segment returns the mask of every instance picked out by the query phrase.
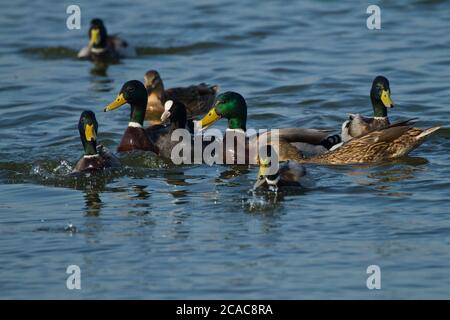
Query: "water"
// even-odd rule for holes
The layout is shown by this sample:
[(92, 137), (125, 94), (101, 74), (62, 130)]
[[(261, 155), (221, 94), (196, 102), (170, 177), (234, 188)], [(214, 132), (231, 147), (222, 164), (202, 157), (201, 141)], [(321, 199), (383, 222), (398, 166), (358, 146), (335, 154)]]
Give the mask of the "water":
[[(382, 30), (372, 32), (366, 28), (366, 5), (356, 1), (246, 1), (201, 1), (189, 4), (184, 1), (134, 1), (132, 5), (107, 1), (77, 1), (82, 11), (82, 30), (66, 30), (66, 4), (47, 0), (37, 3), (22, 0), (2, 3), (0, 63), (0, 230), (0, 298), (336, 298), (448, 298), (450, 271), (449, 153), (450, 147), (449, 112), (449, 1), (415, 1), (381, 2)], [(81, 111), (88, 108), (98, 113), (99, 140), (114, 151), (127, 124), (128, 108), (105, 114), (100, 110), (113, 99), (125, 80), (140, 79), (149, 68), (159, 70), (168, 88), (205, 81), (245, 95), (249, 105), (249, 128), (296, 127), (338, 128), (349, 112), (371, 113), (368, 95), (373, 77), (381, 73), (389, 78), (396, 107), (391, 113), (393, 119), (420, 117), (419, 127), (441, 125), (445, 128), (405, 159), (379, 166), (307, 167), (317, 183), (313, 189), (278, 195), (248, 193), (255, 180), (256, 168), (188, 166), (175, 167), (141, 153), (123, 158), (125, 169), (99, 177), (66, 178), (82, 151), (76, 126)], [(138, 48), (138, 58), (125, 60), (102, 71), (96, 70), (90, 62), (76, 60), (76, 51), (85, 44), (89, 19), (102, 16), (111, 34), (118, 32)], [(366, 268), (373, 264), (381, 266), (382, 290), (366, 289)], [(81, 290), (66, 290), (66, 267), (75, 264), (81, 268)], [(226, 128), (224, 120), (217, 127)]]

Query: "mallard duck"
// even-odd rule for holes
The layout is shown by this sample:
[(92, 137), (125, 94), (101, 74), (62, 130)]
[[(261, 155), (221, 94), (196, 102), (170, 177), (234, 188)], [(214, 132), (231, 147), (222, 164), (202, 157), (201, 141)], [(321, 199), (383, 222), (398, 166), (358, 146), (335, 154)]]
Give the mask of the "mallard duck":
[(147, 120), (149, 120), (151, 124), (156, 124), (160, 123), (160, 118), (164, 110), (164, 105), (167, 100), (179, 101), (185, 105), (187, 112), (187, 118), (190, 119), (196, 116), (206, 113), (212, 105), (219, 89), (217, 85), (210, 86), (206, 84), (202, 83), (198, 85), (194, 85), (187, 87), (178, 87), (165, 90), (163, 82), (158, 72), (154, 70), (149, 70), (144, 77), (144, 83), (148, 93), (147, 114)]
[(161, 124), (169, 123), (173, 128), (173, 130), (183, 128), (187, 130), (192, 134), (194, 133), (194, 123), (192, 119), (187, 119), (187, 113), (186, 108), (184, 104), (178, 101), (168, 100), (164, 106), (164, 111), (160, 118)]
[(78, 52), (78, 58), (86, 59), (86, 58), (94, 60), (107, 60), (133, 56), (137, 55), (135, 49), (130, 46), (128, 42), (115, 35), (108, 35), (106, 28), (102, 20), (97, 18), (91, 20), (89, 31), (89, 44)]
[(152, 151), (158, 155), (159, 151), (147, 135), (146, 131), (143, 127), (147, 102), (147, 92), (143, 84), (137, 80), (132, 80), (125, 83), (122, 87), (116, 99), (104, 108), (105, 112), (114, 110), (128, 103), (131, 107), (130, 120), (117, 149), (118, 152), (126, 152), (134, 150)]
[[(151, 151), (159, 156), (170, 159), (171, 157), (172, 148), (180, 142), (171, 140), (174, 130), (187, 128), (186, 110), (184, 105), (178, 101), (166, 101), (166, 110), (163, 114), (163, 121), (169, 123), (154, 125), (144, 129), (143, 125), (146, 111), (147, 99), (147, 92), (145, 87), (139, 80), (132, 80), (125, 83), (122, 87), (117, 98), (104, 109), (105, 112), (116, 109), (125, 104), (130, 104), (131, 110), (130, 117), (130, 121), (127, 128), (117, 149), (118, 152), (125, 152), (135, 150)], [(192, 133), (188, 130), (188, 134)]]
[(373, 131), (361, 137), (352, 139), (338, 148), (318, 156), (304, 159), (296, 159), (302, 163), (337, 164), (350, 164), (373, 163), (378, 163), (391, 160), (400, 157), (405, 156), (424, 142), (426, 138), (441, 128), (439, 127), (434, 127), (423, 130), (406, 125), (392, 125), (387, 128)]
[[(373, 81), (370, 93), (370, 97), (373, 109), (373, 117), (365, 117), (359, 114), (350, 114), (348, 120), (345, 121), (342, 126), (342, 142), (344, 143), (354, 138), (360, 137), (372, 131), (386, 128), (391, 125), (388, 116), (388, 108), (393, 108), (394, 104), (391, 98), (391, 91), (389, 82), (387, 78), (383, 76), (377, 76)], [(409, 119), (407, 120), (394, 123), (396, 126), (409, 125), (414, 119)]]
[(263, 187), (266, 187), (276, 192), (279, 188), (290, 187), (312, 187), (312, 180), (307, 174), (305, 167), (295, 161), (289, 160), (286, 162), (279, 162), (277, 153), (271, 145), (267, 145), (266, 152), (260, 150), (258, 162), (259, 164), (259, 169), (257, 179), (254, 185), (253, 190)]
[[(330, 136), (328, 132), (314, 129), (292, 128), (278, 129), (277, 133), (269, 132), (265, 134), (259, 135), (258, 134), (247, 136), (246, 132), (247, 112), (247, 105), (245, 100), (239, 93), (233, 92), (225, 92), (217, 97), (216, 101), (213, 107), (204, 118), (199, 121), (195, 122), (197, 130), (203, 130), (222, 118), (228, 119), (228, 126), (224, 140), (224, 160), (226, 156), (227, 161), (223, 161), (228, 164), (233, 163), (252, 163), (256, 164), (256, 158), (259, 142), (264, 137), (269, 140), (277, 138), (280, 146), (279, 151), (280, 161), (302, 158), (305, 151), (305, 146), (308, 146), (308, 152), (315, 154), (320, 154), (326, 152), (332, 145), (340, 142), (339, 135)], [(226, 138), (230, 134), (243, 136), (246, 138), (238, 139), (238, 143), (232, 145), (232, 147), (227, 147)], [(237, 150), (245, 150), (244, 155), (243, 153)], [(242, 141), (245, 141), (245, 145), (242, 145)]]
[[(160, 149), (163, 149), (163, 145), (166, 151), (161, 155), (172, 160), (173, 163), (178, 164), (204, 163), (203, 154), (204, 149), (215, 140), (207, 140), (195, 141), (194, 129), (194, 125), (192, 121), (187, 119), (187, 114), (185, 105), (178, 101), (167, 100), (165, 104), (165, 110), (161, 117), (161, 124), (152, 126), (148, 130), (151, 139), (156, 140)], [(161, 131), (153, 132), (152, 128), (155, 128), (159, 126), (164, 126), (168, 132), (161, 137)], [(176, 137), (173, 133), (180, 129), (184, 129), (179, 132), (178, 139)], [(196, 147), (202, 148), (197, 150), (197, 151), (202, 151), (198, 153), (196, 158)], [(156, 134), (158, 137), (152, 137)]]
[(80, 158), (73, 170), (73, 173), (82, 172), (88, 172), (99, 171), (108, 168), (116, 167), (120, 165), (118, 159), (112, 155), (108, 149), (102, 145), (97, 145), (97, 138), (98, 124), (95, 115), (92, 111), (83, 111), (81, 114), (78, 125), (78, 129), (84, 150), (84, 156)]
[[(188, 143), (191, 151), (194, 151), (192, 147), (193, 139), (193, 124), (189, 125), (186, 116), (187, 114), (185, 105), (178, 101), (168, 100), (165, 104), (165, 110), (161, 117), (161, 124), (151, 126), (145, 130), (150, 139), (155, 145), (158, 150), (158, 155), (167, 159), (169, 159), (178, 164), (178, 161), (174, 161), (172, 154), (172, 149), (177, 145), (180, 149), (183, 143)], [(188, 134), (188, 139), (183, 141), (173, 140), (173, 133), (179, 129), (183, 129), (182, 133)]]

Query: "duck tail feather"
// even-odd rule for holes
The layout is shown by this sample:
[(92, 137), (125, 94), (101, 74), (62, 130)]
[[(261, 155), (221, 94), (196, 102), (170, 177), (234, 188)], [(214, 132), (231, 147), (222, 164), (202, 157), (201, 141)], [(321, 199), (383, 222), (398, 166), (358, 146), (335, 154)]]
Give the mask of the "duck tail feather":
[(418, 140), (424, 139), (428, 136), (440, 129), (441, 127), (437, 126), (439, 127), (435, 127), (429, 128), (423, 131), (422, 133), (415, 137), (417, 141)]

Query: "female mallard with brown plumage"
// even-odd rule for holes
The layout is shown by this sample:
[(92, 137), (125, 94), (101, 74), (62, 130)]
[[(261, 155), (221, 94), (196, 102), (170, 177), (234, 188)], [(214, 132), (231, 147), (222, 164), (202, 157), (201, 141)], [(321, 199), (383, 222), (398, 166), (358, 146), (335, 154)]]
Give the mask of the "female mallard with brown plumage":
[(441, 127), (434, 127), (423, 130), (406, 125), (392, 125), (385, 129), (377, 130), (371, 132), (359, 138), (354, 138), (336, 149), (315, 157), (305, 158), (299, 155), (298, 161), (304, 163), (333, 164), (351, 164), (374, 163), (378, 163), (391, 160), (408, 155), (413, 150), (419, 146), (433, 133), (437, 131)]
[(89, 44), (78, 52), (78, 58), (85, 59), (90, 59), (96, 61), (112, 60), (136, 55), (135, 49), (130, 46), (128, 42), (115, 35), (109, 35), (103, 22), (101, 19), (96, 18), (91, 20), (89, 31)]
[(108, 149), (102, 145), (97, 145), (97, 136), (98, 124), (95, 115), (92, 111), (83, 111), (79, 119), (78, 128), (84, 151), (84, 155), (79, 160), (73, 170), (73, 173), (102, 171), (101, 170), (108, 168), (116, 167), (120, 165), (118, 159), (112, 155)]
[[(438, 130), (440, 127), (435, 127), (424, 130), (417, 128), (411, 126), (415, 118), (390, 124), (387, 114), (387, 108), (392, 108), (394, 105), (391, 99), (391, 91), (388, 79), (382, 76), (377, 76), (373, 82), (370, 95), (374, 113), (374, 118), (365, 118), (358, 114), (352, 114), (348, 120), (343, 123), (342, 128), (342, 143), (336, 145), (332, 147), (330, 152), (318, 156), (305, 159), (298, 159), (298, 161), (305, 162), (332, 164), (373, 163), (387, 161), (404, 156), (422, 144), (428, 136)], [(305, 158), (301, 154), (300, 158)]]
[(160, 123), (160, 118), (164, 110), (164, 105), (166, 101), (171, 100), (180, 102), (185, 105), (187, 113), (187, 118), (190, 119), (196, 116), (201, 115), (207, 112), (214, 102), (217, 93), (220, 88), (216, 85), (210, 86), (206, 84), (202, 83), (198, 85), (193, 85), (186, 87), (178, 87), (165, 90), (163, 82), (159, 74), (156, 70), (149, 70), (144, 77), (144, 83), (148, 93), (147, 112), (146, 120), (149, 120), (151, 124), (156, 124)]

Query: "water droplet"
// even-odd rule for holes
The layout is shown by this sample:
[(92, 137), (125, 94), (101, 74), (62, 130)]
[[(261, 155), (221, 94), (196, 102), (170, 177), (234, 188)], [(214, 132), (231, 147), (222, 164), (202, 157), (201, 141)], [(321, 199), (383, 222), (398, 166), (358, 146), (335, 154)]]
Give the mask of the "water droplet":
[(67, 174), (71, 173), (73, 169), (71, 165), (65, 160), (62, 160), (58, 166), (53, 170), (53, 173), (66, 175)]
[(72, 233), (76, 233), (77, 231), (77, 230), (76, 226), (71, 223), (70, 223), (63, 229), (66, 231)]

